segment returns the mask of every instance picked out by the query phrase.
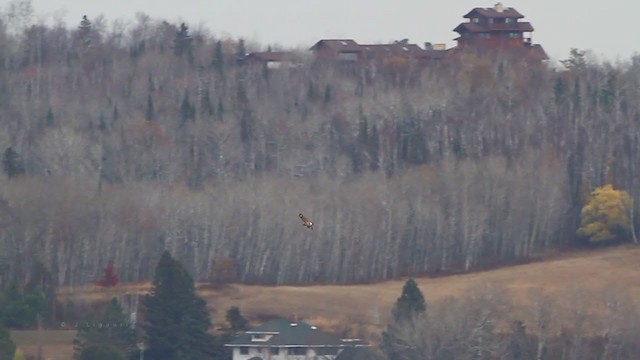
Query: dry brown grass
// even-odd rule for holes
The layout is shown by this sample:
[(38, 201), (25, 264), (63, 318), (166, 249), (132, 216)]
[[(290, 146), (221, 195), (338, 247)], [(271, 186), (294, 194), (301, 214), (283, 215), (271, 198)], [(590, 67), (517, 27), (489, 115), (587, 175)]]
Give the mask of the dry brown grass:
[[(630, 245), (612, 248), (579, 252), (560, 256), (551, 260), (474, 273), (434, 278), (425, 277), (416, 279), (428, 302), (435, 303), (452, 296), (468, 296), (485, 285), (504, 289), (512, 298), (516, 304), (530, 305), (533, 294), (546, 293), (553, 298), (567, 299), (579, 293), (584, 298), (598, 300), (606, 293), (622, 288), (634, 299), (640, 300), (640, 247)], [(231, 285), (222, 289), (214, 289), (206, 284), (199, 284), (199, 292), (207, 301), (215, 324), (223, 324), (226, 310), (232, 306), (239, 306), (243, 314), (254, 323), (276, 316), (298, 316), (324, 328), (348, 336), (371, 336), (381, 331), (389, 318), (392, 306), (399, 295), (406, 278), (374, 284), (358, 285), (285, 286)], [(145, 283), (120, 285), (114, 288), (107, 289), (91, 286), (84, 288), (66, 289), (60, 293), (61, 297), (70, 296), (78, 299), (95, 300), (104, 299), (123, 293), (146, 293), (150, 285)]]
[(69, 360), (73, 358), (73, 340), (77, 331), (69, 330), (49, 330), (40, 332), (35, 330), (15, 330), (11, 332), (11, 337), (18, 347), (22, 349), (26, 358), (31, 357), (38, 359), (39, 346), (43, 359), (54, 360)]

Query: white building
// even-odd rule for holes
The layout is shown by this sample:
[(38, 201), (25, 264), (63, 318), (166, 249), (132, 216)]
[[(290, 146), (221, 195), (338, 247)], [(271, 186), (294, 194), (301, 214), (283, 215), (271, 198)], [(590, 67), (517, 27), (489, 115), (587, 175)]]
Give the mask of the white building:
[(286, 319), (276, 319), (249, 330), (224, 346), (233, 348), (233, 360), (302, 360), (313, 359), (334, 360), (342, 350), (346, 348), (370, 346), (358, 339), (341, 339), (337, 336), (320, 330), (316, 327), (310, 325), (304, 321), (292, 322)]

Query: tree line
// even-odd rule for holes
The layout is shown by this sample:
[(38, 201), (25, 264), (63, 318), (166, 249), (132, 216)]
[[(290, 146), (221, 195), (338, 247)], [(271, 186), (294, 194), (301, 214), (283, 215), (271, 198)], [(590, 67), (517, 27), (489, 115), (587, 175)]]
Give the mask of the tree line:
[[(105, 303), (95, 302), (87, 309), (70, 304), (76, 318), (64, 317), (76, 332), (74, 342), (74, 360), (118, 360), (147, 358), (158, 359), (206, 359), (231, 360), (231, 349), (224, 346), (239, 333), (248, 329), (248, 323), (236, 306), (229, 308), (226, 313), (227, 324), (218, 324), (214, 329), (205, 301), (197, 294), (194, 280), (184, 266), (165, 251), (156, 265), (151, 290), (143, 297), (140, 316), (130, 317), (116, 297)], [(13, 285), (9, 291), (0, 297), (0, 353), (3, 359), (18, 359), (22, 352), (11, 339), (7, 329), (31, 328), (35, 326), (35, 317), (43, 318), (61, 316), (53, 313), (56, 309), (37, 304), (37, 298), (41, 302), (46, 298), (31, 288), (22, 293)], [(46, 322), (47, 327), (66, 327), (66, 321), (54, 323)], [(43, 325), (43, 321), (37, 320), (38, 329)]]
[(408, 279), (393, 308), (391, 321), (383, 333), (381, 350), (389, 360), (438, 359), (503, 359), (507, 360), (542, 359), (632, 359), (640, 349), (638, 322), (640, 320), (637, 305), (630, 293), (614, 286), (604, 290), (599, 298), (586, 297), (578, 287), (568, 290), (562, 295), (553, 298), (538, 289), (532, 289), (530, 299), (524, 303), (516, 303), (506, 289), (488, 285), (467, 289), (464, 294), (428, 306), (422, 293), (413, 279)]
[[(85, 17), (75, 26), (38, 24), (4, 14), (0, 23), (0, 142), (5, 176), (0, 181), (0, 265), (3, 283), (26, 282), (36, 261), (44, 265), (57, 285), (78, 285), (96, 281), (105, 265), (112, 261), (122, 281), (150, 280), (156, 263), (165, 249), (182, 262), (197, 280), (236, 281), (273, 284), (370, 282), (406, 275), (463, 271), (530, 259), (540, 251), (583, 245), (589, 238), (576, 232), (581, 224), (580, 213), (593, 189), (608, 183), (637, 199), (638, 187), (640, 57), (615, 64), (595, 61), (577, 49), (568, 56), (565, 72), (515, 59), (494, 59), (468, 53), (454, 61), (421, 67), (407, 62), (411, 70), (403, 75), (379, 63), (374, 76), (362, 76), (362, 69), (320, 65), (302, 49), (298, 66), (272, 69), (236, 61), (260, 45), (209, 34), (207, 30), (138, 15), (132, 23)], [(301, 226), (296, 215), (301, 211), (316, 223), (312, 231)]]

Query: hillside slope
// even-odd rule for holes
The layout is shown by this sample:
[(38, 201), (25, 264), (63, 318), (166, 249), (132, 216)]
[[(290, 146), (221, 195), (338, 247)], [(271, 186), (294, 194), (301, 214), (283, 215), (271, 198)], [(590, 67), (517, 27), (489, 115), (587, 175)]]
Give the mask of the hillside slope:
[[(545, 293), (557, 299), (563, 299), (569, 295), (577, 293), (592, 299), (602, 299), (602, 295), (613, 289), (624, 289), (634, 300), (640, 300), (640, 246), (622, 246), (608, 249), (585, 251), (564, 255), (556, 259), (480, 272), (434, 278), (423, 277), (416, 280), (429, 303), (436, 303), (451, 296), (468, 296), (486, 285), (504, 289), (517, 304), (527, 305), (535, 294)], [(207, 300), (216, 326), (223, 324), (226, 310), (232, 306), (239, 306), (243, 314), (255, 323), (272, 316), (298, 316), (329, 329), (353, 336), (372, 335), (382, 330), (387, 321), (393, 304), (401, 292), (405, 278), (381, 283), (360, 285), (276, 286), (231, 285), (222, 289), (213, 289), (206, 284), (199, 284), (200, 294)], [(147, 284), (125, 284), (109, 289), (93, 287), (66, 289), (60, 293), (60, 297), (71, 297), (77, 300), (97, 300), (125, 294), (145, 294), (151, 285)]]

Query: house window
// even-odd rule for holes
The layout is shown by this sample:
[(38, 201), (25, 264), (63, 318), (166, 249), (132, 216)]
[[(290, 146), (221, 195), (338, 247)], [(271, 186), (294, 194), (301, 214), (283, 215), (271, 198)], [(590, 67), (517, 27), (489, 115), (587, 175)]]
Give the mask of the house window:
[(281, 349), (277, 348), (271, 348), (270, 351), (271, 355), (279, 355), (280, 351), (279, 350)]
[(515, 18), (506, 18), (505, 21), (505, 23), (515, 23)]
[(249, 348), (247, 347), (241, 347), (240, 350), (240, 354), (243, 355), (248, 355), (249, 353)]
[(259, 342), (263, 342), (267, 340), (267, 335), (263, 334), (253, 334), (252, 337), (252, 341)]
[(334, 347), (326, 347), (324, 348), (318, 348), (316, 352), (318, 356), (319, 355), (337, 355), (338, 353), (338, 349)]
[(307, 349), (302, 347), (295, 347), (293, 348), (289, 348), (288, 351), (288, 355), (306, 355)]
[(494, 23), (494, 19), (493, 18), (489, 18), (488, 21), (489, 24), (493, 24)]
[(474, 23), (479, 23), (479, 18), (475, 17), (476, 18), (472, 18), (471, 21)]
[(491, 36), (491, 34), (489, 33), (481, 33), (480, 36), (485, 39), (489, 39)]
[(509, 32), (509, 37), (512, 38), (519, 38), (519, 33), (515, 32), (511, 32), (510, 34)]

